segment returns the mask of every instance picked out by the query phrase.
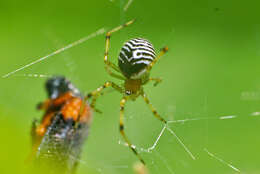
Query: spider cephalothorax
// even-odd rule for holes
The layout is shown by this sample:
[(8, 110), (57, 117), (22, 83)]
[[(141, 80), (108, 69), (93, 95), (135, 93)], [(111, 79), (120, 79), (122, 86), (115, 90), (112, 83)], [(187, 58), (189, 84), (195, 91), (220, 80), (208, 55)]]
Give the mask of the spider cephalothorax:
[[(106, 34), (106, 40), (104, 61), (106, 70), (108, 74), (116, 78), (124, 81), (124, 85), (121, 86), (109, 81), (104, 83), (103, 85), (87, 95), (84, 100), (86, 100), (93, 97), (91, 107), (95, 109), (95, 104), (97, 97), (101, 95), (102, 90), (108, 87), (112, 87), (119, 92), (123, 94), (123, 96), (120, 102), (120, 132), (126, 142), (131, 149), (138, 157), (140, 161), (144, 164), (144, 161), (130, 142), (126, 136), (124, 130), (124, 111), (125, 103), (129, 100), (135, 100), (137, 97), (142, 96), (144, 100), (149, 106), (153, 114), (161, 121), (166, 124), (166, 121), (159, 115), (155, 109), (150, 103), (143, 89), (143, 85), (151, 81), (155, 81), (154, 85), (158, 84), (162, 80), (159, 78), (150, 78), (149, 75), (153, 65), (155, 64), (162, 55), (168, 51), (168, 47), (164, 47), (156, 57), (156, 55), (152, 44), (147, 40), (142, 38), (138, 38), (132, 39), (126, 42), (121, 49), (118, 59), (118, 66), (108, 60), (108, 56), (110, 40), (111, 34), (133, 23), (135, 21), (133, 19), (127, 23), (123, 25), (117, 27), (113, 29)], [(110, 71), (112, 70), (116, 71), (117, 73)]]

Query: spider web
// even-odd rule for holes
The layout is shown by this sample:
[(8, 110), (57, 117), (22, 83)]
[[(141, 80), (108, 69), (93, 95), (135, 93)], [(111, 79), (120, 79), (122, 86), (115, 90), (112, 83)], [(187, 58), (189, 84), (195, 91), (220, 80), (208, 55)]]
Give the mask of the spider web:
[[(228, 123), (222, 123), (227, 122), (246, 119), (256, 120), (260, 116), (260, 112), (255, 110), (254, 112), (239, 114), (241, 113), (233, 114), (223, 114), (214, 116), (210, 116), (200, 117), (200, 113), (191, 113), (189, 118), (182, 117), (181, 119), (177, 119), (169, 117), (168, 125), (161, 125), (162, 128), (152, 133), (153, 138), (151, 139), (152, 143), (144, 146), (135, 144), (132, 146), (136, 148), (141, 155), (149, 156), (148, 168), (151, 165), (150, 173), (161, 173), (162, 170), (170, 174), (179, 173), (180, 169), (176, 170), (176, 166), (178, 163), (174, 164), (170, 163), (172, 162), (164, 151), (159, 146), (163, 147), (166, 143), (173, 143), (173, 147), (180, 146), (179, 150), (182, 149), (180, 153), (189, 157), (190, 161), (186, 158), (183, 158), (184, 164), (182, 166), (184, 169), (186, 165), (190, 165), (191, 161), (197, 161), (206, 156), (208, 160), (212, 161), (217, 166), (223, 169), (227, 173), (243, 173), (243, 167), (232, 161), (236, 161), (236, 157), (232, 158), (229, 156), (225, 157), (224, 153), (231, 147), (225, 147), (225, 152), (217, 151), (216, 148), (211, 148), (208, 138), (213, 138), (208, 132), (209, 126), (213, 123), (219, 125), (223, 124), (228, 125)], [(66, 50), (104, 33), (106, 29), (101, 28), (87, 36), (55, 51), (45, 56), (38, 58), (35, 60), (2, 76), (4, 78), (15, 76), (19, 76), (33, 78), (47, 78), (52, 76), (52, 74), (39, 74), (35, 73), (21, 74), (17, 74), (19, 72)], [(91, 169), (98, 173), (122, 173), (132, 171), (132, 166), (127, 163), (121, 164), (123, 163), (117, 161), (109, 162), (104, 160), (98, 164), (91, 164), (90, 160), (82, 159), (77, 159), (81, 165)], [(186, 125), (193, 128), (197, 125), (201, 122), (207, 133), (201, 136), (206, 140), (200, 144), (202, 145), (193, 145), (190, 137), (186, 137), (176, 132), (176, 128), (181, 127)], [(241, 92), (241, 101), (246, 101), (259, 100), (258, 91)], [(130, 0), (121, 7), (126, 12), (132, 6), (133, 0)], [(119, 146), (125, 147), (128, 149), (127, 145), (121, 140), (113, 138), (115, 145), (118, 141)], [(133, 113), (129, 115), (128, 121), (135, 121), (136, 116), (130, 117), (136, 114), (133, 110)], [(173, 155), (175, 151), (171, 148), (169, 154)], [(67, 59), (67, 63), (75, 61)], [(69, 71), (76, 71), (74, 68)], [(103, 107), (105, 105), (99, 105), (99, 107)], [(69, 64), (68, 67), (72, 67)], [(172, 142), (176, 140), (176, 143)], [(206, 104), (205, 107), (207, 109)]]

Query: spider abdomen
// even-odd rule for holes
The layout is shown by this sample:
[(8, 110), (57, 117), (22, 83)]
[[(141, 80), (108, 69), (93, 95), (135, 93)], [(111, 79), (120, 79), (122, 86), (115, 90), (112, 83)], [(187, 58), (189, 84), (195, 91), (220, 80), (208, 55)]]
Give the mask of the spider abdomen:
[(146, 68), (155, 58), (155, 52), (153, 46), (148, 40), (140, 38), (136, 38), (128, 41), (124, 44), (120, 52), (118, 59), (118, 64), (120, 69), (124, 75), (128, 78), (139, 78), (146, 72)]

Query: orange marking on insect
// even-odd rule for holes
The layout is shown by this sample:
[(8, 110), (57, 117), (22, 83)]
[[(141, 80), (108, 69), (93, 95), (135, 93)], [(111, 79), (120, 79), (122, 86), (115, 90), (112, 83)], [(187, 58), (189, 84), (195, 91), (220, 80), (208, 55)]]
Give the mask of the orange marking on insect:
[(82, 105), (82, 100), (79, 98), (73, 98), (69, 101), (62, 107), (61, 112), (65, 120), (72, 119), (75, 121), (77, 121), (79, 113), (80, 113), (81, 103)]
[[(83, 102), (83, 101), (80, 97), (76, 97), (70, 92), (68, 92), (53, 100), (47, 100), (42, 104), (41, 105), (46, 109), (46, 113), (43, 118), (40, 125), (36, 127), (36, 134), (41, 137), (44, 135), (54, 116), (59, 112), (61, 113), (64, 119), (64, 120), (73, 119), (74, 121), (78, 121), (78, 116), (79, 118), (80, 116), (79, 121), (89, 123), (91, 120), (91, 112), (92, 114), (90, 107), (85, 102), (85, 106), (82, 106)], [(81, 109), (81, 107), (84, 107), (82, 113), (80, 113)], [(48, 106), (47, 108), (44, 107)]]
[(45, 134), (47, 127), (47, 126), (51, 124), (51, 120), (55, 114), (55, 112), (51, 112), (46, 114), (45, 114), (42, 120), (40, 125), (36, 128), (36, 134), (39, 136), (43, 136)]

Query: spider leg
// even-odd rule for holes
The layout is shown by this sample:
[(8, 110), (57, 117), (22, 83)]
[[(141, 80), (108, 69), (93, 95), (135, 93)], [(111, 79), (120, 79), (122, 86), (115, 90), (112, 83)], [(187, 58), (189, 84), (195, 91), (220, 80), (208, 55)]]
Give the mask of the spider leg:
[(161, 78), (149, 78), (149, 81), (147, 82), (151, 81), (155, 81), (153, 85), (156, 86), (163, 81), (162, 80)]
[(120, 127), (120, 132), (128, 146), (134, 153), (145, 166), (145, 163), (141, 156), (140, 155), (133, 146), (131, 142), (128, 139), (125, 134), (124, 127), (124, 112), (125, 104), (129, 98), (129, 97), (126, 96), (122, 98), (120, 102), (120, 122), (119, 129)]
[(143, 98), (146, 104), (148, 105), (154, 116), (165, 124), (167, 124), (167, 121), (159, 115), (155, 108), (153, 107), (148, 98), (144, 92), (142, 92), (141, 95)]
[(160, 52), (155, 58), (146, 68), (148, 72), (150, 71), (155, 63), (168, 51), (168, 47), (167, 46), (163, 48), (162, 48)]
[(111, 70), (107, 64), (105, 67), (105, 68), (108, 74), (111, 76), (121, 80), (126, 80), (126, 78), (122, 76), (111, 71)]
[(93, 98), (91, 104), (90, 103), (91, 109), (92, 107), (95, 111), (100, 112), (102, 112), (97, 109), (95, 109), (95, 106), (97, 98), (101, 95), (102, 91), (106, 88), (111, 87), (118, 91), (118, 92), (123, 93), (123, 89), (119, 86), (116, 84), (112, 82), (108, 82), (110, 81), (106, 82), (105, 81), (104, 85), (101, 86), (95, 90), (89, 93), (85, 96), (83, 104), (84, 103), (88, 100), (88, 99)]
[(121, 73), (120, 69), (115, 64), (110, 61), (109, 61), (108, 57), (110, 41), (110, 36), (111, 38), (112, 33), (116, 32), (125, 27), (126, 27), (134, 22), (134, 20), (132, 20), (128, 22), (113, 29), (106, 33), (105, 47), (104, 62), (106, 65), (105, 70), (106, 68), (107, 73), (112, 76), (120, 79), (125, 80), (125, 78), (112, 72), (111, 72), (110, 68), (111, 68), (120, 73)]

